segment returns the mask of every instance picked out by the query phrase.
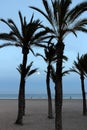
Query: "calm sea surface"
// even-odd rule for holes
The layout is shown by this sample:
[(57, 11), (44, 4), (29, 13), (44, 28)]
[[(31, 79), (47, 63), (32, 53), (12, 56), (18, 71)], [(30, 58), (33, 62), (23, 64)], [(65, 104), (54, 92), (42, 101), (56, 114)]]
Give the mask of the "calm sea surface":
[[(45, 94), (26, 94), (26, 99), (47, 99), (47, 95)], [(63, 99), (82, 99), (82, 95), (80, 94), (64, 94), (63, 97)], [(18, 94), (0, 94), (0, 99), (18, 99)], [(55, 97), (54, 93), (53, 95), (52, 93), (52, 99), (56, 98)]]

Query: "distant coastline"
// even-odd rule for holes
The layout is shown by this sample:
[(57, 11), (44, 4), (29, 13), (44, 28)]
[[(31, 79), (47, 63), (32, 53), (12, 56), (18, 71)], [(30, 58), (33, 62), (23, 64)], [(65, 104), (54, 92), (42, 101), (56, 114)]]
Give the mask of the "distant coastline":
[[(47, 99), (47, 94), (26, 94), (26, 99)], [(63, 94), (63, 99), (82, 99), (82, 94), (78, 94), (74, 93), (76, 94), (72, 93), (74, 94)], [(18, 94), (0, 94), (0, 99), (18, 99)], [(52, 99), (56, 98), (55, 97), (54, 93), (53, 95), (52, 93)]]

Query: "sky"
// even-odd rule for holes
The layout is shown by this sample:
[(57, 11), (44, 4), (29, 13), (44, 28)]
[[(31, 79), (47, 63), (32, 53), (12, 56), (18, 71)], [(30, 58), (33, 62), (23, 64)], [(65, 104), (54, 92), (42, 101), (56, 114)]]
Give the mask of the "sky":
[[(18, 93), (20, 81), (20, 75), (16, 68), (22, 61), (22, 55), (21, 50), (20, 48), (12, 47), (8, 47), (0, 49), (0, 93)], [(45, 18), (40, 14), (29, 8), (29, 6), (34, 6), (40, 8), (44, 10), (41, 0), (0, 0), (0, 18), (4, 18), (6, 20), (9, 18), (13, 19), (17, 26), (19, 26), (19, 18), (18, 13), (19, 9), (24, 17), (25, 15), (28, 21), (31, 17), (33, 12), (34, 12), (35, 19), (36, 19), (40, 18), (43, 23), (48, 24)], [(26, 93), (46, 93), (46, 82), (45, 84), (46, 75), (44, 71), (45, 69), (46, 71), (46, 63), (39, 57), (37, 58), (35, 57), (31, 54), (29, 54), (28, 58), (28, 62), (29, 64), (32, 60), (34, 61), (33, 66), (35, 68), (39, 68), (40, 75), (39, 73), (37, 73), (26, 79)], [(81, 55), (87, 53), (87, 34), (82, 33), (78, 33), (78, 37), (77, 38), (71, 34), (70, 34), (66, 37), (64, 41), (65, 45), (65, 49), (64, 54), (67, 55), (68, 59), (68, 63), (64, 63), (65, 69), (69, 69), (73, 64), (73, 60), (76, 60), (77, 54), (79, 53), (81, 57)], [(80, 78), (78, 75), (73, 73), (63, 77), (63, 92), (66, 93), (81, 93), (81, 89)], [(9, 29), (5, 24), (0, 22), (0, 32), (8, 32), (9, 30)], [(83, 1), (84, 0), (72, 0), (72, 6), (73, 6)], [(40, 48), (34, 48), (35, 51), (41, 53), (43, 53), (43, 50)], [(53, 94), (54, 92), (54, 85), (51, 81), (51, 90)], [(87, 78), (85, 81), (86, 90), (87, 92)], [(87, 13), (86, 13), (81, 17), (86, 17), (87, 15)], [(4, 42), (2, 41), (0, 41), (0, 44)]]

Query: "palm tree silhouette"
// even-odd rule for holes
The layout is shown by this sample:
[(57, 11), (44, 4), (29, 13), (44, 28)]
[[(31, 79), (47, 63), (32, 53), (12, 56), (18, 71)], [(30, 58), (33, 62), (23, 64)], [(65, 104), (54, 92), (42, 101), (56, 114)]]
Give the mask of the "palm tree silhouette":
[(52, 43), (51, 42), (52, 38), (50, 38), (48, 42), (47, 43), (47, 44), (44, 49), (44, 52), (45, 56), (41, 55), (42, 54), (37, 53), (37, 56), (41, 56), (47, 64), (46, 78), (47, 93), (48, 99), (48, 118), (51, 118), (49, 119), (53, 118), (52, 105), (51, 89), (50, 88), (50, 71), (51, 67), (50, 69), (52, 62), (56, 60), (56, 56), (55, 45)]
[[(77, 60), (76, 62), (75, 60), (73, 64), (75, 65), (71, 67), (73, 68), (70, 68), (70, 71), (73, 72), (77, 73), (80, 77), (81, 81), (82, 94), (83, 100), (83, 115), (86, 115), (87, 111), (86, 110), (86, 99), (85, 88), (84, 81), (85, 77), (87, 77), (85, 70), (87, 67), (87, 66), (83, 66), (86, 65), (87, 65), (86, 60), (87, 62), (87, 57), (84, 56), (86, 55), (82, 55), (80, 58), (79, 55), (78, 53)], [(86, 59), (85, 60), (85, 58), (86, 58)]]
[[(32, 69), (31, 68), (33, 64), (33, 62), (32, 62), (26, 67), (25, 78), (26, 79), (28, 77), (29, 77), (35, 73), (37, 72), (38, 68)], [(24, 99), (23, 103), (24, 101), (23, 106), (23, 115), (25, 115), (25, 89), (24, 91), (24, 95), (23, 93), (24, 97), (23, 101)], [(20, 64), (17, 69), (19, 72), (21, 76), (22, 73), (22, 68), (23, 66), (24, 65)], [(27, 80), (25, 80), (25, 81), (26, 81)], [(25, 84), (25, 83), (24, 82), (24, 84)]]
[(16, 124), (22, 124), (23, 122), (23, 106), (25, 87), (25, 82), (27, 62), (28, 55), (30, 51), (34, 54), (33, 50), (32, 50), (31, 46), (35, 45), (43, 47), (45, 45), (41, 45), (41, 43), (45, 37), (45, 40), (47, 36), (44, 35), (48, 32), (48, 31), (44, 29), (41, 30), (42, 26), (41, 27), (41, 23), (39, 19), (35, 20), (34, 21), (34, 16), (33, 14), (29, 22), (27, 24), (26, 19), (26, 17), (23, 18), (21, 13), (19, 10), (19, 15), (21, 27), (21, 32), (18, 28), (12, 19), (8, 19), (7, 21), (3, 19), (0, 20), (7, 25), (11, 30), (9, 33), (2, 33), (0, 34), (0, 38), (1, 40), (5, 40), (9, 42), (3, 43), (5, 44), (0, 45), (0, 47), (10, 46), (14, 45), (13, 46), (21, 47), (23, 56), (23, 59), (21, 65), (22, 63), (20, 83), (19, 89), (18, 106), (18, 114), (16, 122)]
[(33, 9), (41, 13), (47, 20), (49, 22), (51, 26), (47, 27), (49, 28), (49, 32), (54, 36), (57, 41), (56, 48), (57, 56), (56, 71), (56, 75), (55, 92), (55, 114), (55, 130), (62, 130), (62, 62), (65, 45), (64, 42), (64, 38), (65, 38), (67, 34), (72, 33), (76, 36), (77, 36), (76, 31), (78, 31), (87, 32), (86, 28), (85, 30), (85, 25), (87, 25), (87, 18), (79, 19), (82, 13), (87, 10), (87, 2), (83, 2), (77, 5), (71, 9), (70, 6), (72, 2), (72, 0), (51, 0), (48, 4), (48, 1), (46, 0), (42, 0), (45, 10), (46, 11), (42, 11), (41, 9), (35, 7), (29, 6)]

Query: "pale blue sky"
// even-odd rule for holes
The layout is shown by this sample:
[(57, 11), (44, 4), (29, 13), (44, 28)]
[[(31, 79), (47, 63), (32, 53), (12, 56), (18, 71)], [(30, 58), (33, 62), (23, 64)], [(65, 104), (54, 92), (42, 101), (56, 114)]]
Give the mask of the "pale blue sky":
[[(22, 59), (21, 49), (19, 48), (8, 47), (6, 48), (0, 49), (0, 93), (18, 93), (20, 78), (20, 76), (17, 70), (16, 69), (17, 66), (21, 63)], [(19, 27), (19, 19), (18, 12), (19, 10), (22, 12), (23, 16), (27, 16), (27, 20), (29, 20), (31, 16), (34, 11), (28, 7), (32, 5), (43, 9), (41, 0), (0, 0), (0, 18), (5, 18), (3, 19), (12, 18)], [(87, 51), (87, 34), (82, 33), (78, 33), (78, 38), (70, 34), (71, 35), (68, 35), (64, 42), (65, 42), (65, 55), (67, 55), (69, 59), (67, 63), (65, 63), (65, 67), (69, 69), (72, 65), (74, 59), (76, 59), (78, 51), (81, 54), (79, 55), (86, 53)], [(46, 67), (46, 65), (42, 59), (40, 58), (36, 58), (31, 54), (29, 54), (28, 63), (33, 59), (34, 61), (34, 67), (40, 67), (40, 75), (34, 74), (36, 75), (32, 76), (26, 80), (26, 89), (27, 93), (42, 93), (46, 92), (45, 74), (44, 71)], [(64, 93), (81, 93), (80, 80), (78, 75), (74, 74), (70, 74), (63, 78), (63, 81)], [(0, 23), (0, 32), (7, 31), (9, 30), (7, 26), (4, 25), (6, 24)], [(43, 23), (47, 24), (47, 21), (39, 13), (35, 12), (35, 18), (42, 18), (40, 19), (44, 22)], [(72, 6), (80, 2), (84, 0), (72, 0), (73, 2)], [(38, 48), (36, 48), (35, 51), (40, 52), (42, 52), (42, 50)], [(54, 92), (54, 84), (51, 84), (52, 91)], [(83, 15), (86, 17), (87, 16), (87, 12)], [(85, 85), (86, 87), (87, 85), (87, 81)], [(2, 41), (0, 42), (1, 44), (2, 42)]]

